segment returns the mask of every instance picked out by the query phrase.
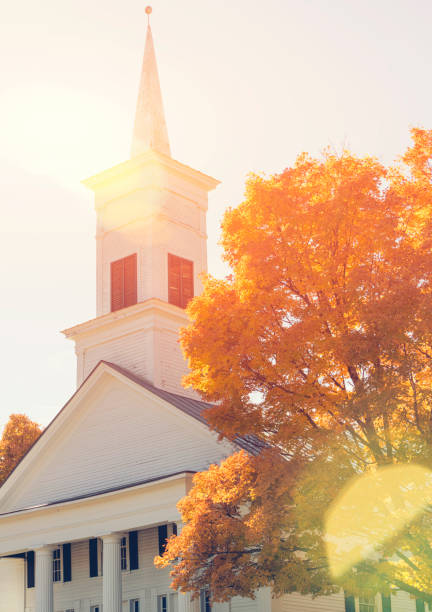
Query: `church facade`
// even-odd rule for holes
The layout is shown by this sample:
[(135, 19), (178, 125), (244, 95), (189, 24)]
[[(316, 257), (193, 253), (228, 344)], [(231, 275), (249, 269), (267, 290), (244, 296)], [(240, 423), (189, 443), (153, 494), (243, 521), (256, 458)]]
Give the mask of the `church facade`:
[[(85, 185), (94, 192), (96, 213), (97, 317), (63, 331), (74, 342), (77, 359), (77, 390), (0, 489), (0, 612), (211, 612), (344, 612), (387, 612), (383, 598), (373, 601), (345, 600), (343, 594), (315, 599), (294, 594), (275, 600), (268, 588), (259, 591), (255, 600), (236, 598), (225, 604), (212, 604), (204, 591), (199, 601), (192, 602), (189, 595), (171, 591), (169, 571), (155, 569), (152, 559), (163, 551), (166, 538), (182, 528), (176, 503), (190, 489), (194, 473), (218, 462), (240, 447), (252, 453), (260, 452), (255, 439), (243, 438), (234, 443), (219, 441), (202, 416), (207, 405), (180, 384), (187, 369), (178, 344), (178, 330), (188, 322), (184, 309), (189, 299), (201, 291), (200, 276), (207, 268), (206, 239), (206, 215), (209, 193), (219, 181), (171, 158), (151, 30), (148, 26), (130, 159), (85, 181)], [(414, 612), (416, 605), (405, 593), (391, 599), (393, 612)]]

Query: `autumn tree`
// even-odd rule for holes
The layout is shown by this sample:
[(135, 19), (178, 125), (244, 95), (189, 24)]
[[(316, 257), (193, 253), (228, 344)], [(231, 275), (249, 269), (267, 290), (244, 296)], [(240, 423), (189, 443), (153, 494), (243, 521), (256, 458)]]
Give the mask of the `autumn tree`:
[(0, 442), (0, 485), (4, 482), (17, 464), (28, 450), (41, 434), (41, 429), (39, 425), (32, 421), (24, 414), (11, 414), (3, 432)]
[[(432, 528), (430, 506), (423, 504), (421, 512), (407, 513), (407, 524), (379, 535), (372, 524), (362, 526), (376, 537), (376, 546), (337, 575), (332, 573), (326, 547), (328, 510), (350, 483), (363, 474), (391, 474), (388, 467), (421, 465), (425, 470), (425, 491), (430, 489), (428, 476), (432, 460), (432, 131), (413, 129), (412, 145), (398, 162), (388, 168), (374, 158), (325, 151), (319, 160), (302, 153), (292, 167), (272, 177), (250, 176), (244, 202), (224, 215), (222, 245), (233, 275), (223, 280), (207, 277), (203, 294), (192, 301), (188, 309), (192, 324), (182, 332), (182, 345), (192, 371), (185, 380), (214, 406), (205, 412), (209, 422), (222, 436), (255, 435), (269, 446), (256, 458), (240, 453), (196, 476), (192, 490), (179, 506), (186, 524), (181, 534), (171, 539), (160, 565), (172, 565), (173, 586), (198, 593), (200, 588), (210, 588), (216, 601), (236, 595), (251, 596), (256, 588), (271, 584), (277, 594), (293, 591), (318, 594), (332, 593), (335, 583), (350, 590), (385, 591), (397, 586), (429, 601), (432, 597)], [(363, 503), (375, 505), (388, 522), (411, 506), (412, 481), (403, 478), (403, 486), (393, 479), (395, 497), (384, 507), (365, 493)], [(342, 514), (349, 508), (361, 524), (362, 505), (350, 505), (345, 499)]]

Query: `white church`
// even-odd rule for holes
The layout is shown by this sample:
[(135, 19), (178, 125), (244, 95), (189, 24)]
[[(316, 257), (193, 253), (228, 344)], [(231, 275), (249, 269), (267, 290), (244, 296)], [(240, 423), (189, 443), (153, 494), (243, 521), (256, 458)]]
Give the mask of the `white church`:
[(207, 405), (180, 384), (187, 368), (178, 343), (178, 330), (189, 323), (185, 311), (188, 300), (201, 291), (200, 275), (207, 270), (206, 239), (206, 215), (209, 193), (219, 181), (172, 158), (165, 120), (151, 30), (148, 25), (130, 159), (84, 181), (85, 185), (94, 192), (96, 213), (97, 317), (62, 332), (75, 343), (77, 362), (77, 389), (0, 489), (0, 612), (211, 612), (412, 612), (423, 609), (405, 593), (372, 599), (345, 598), (343, 593), (315, 599), (294, 594), (273, 600), (269, 587), (259, 590), (255, 600), (236, 598), (225, 604), (212, 604), (207, 593), (191, 602), (190, 595), (171, 591), (169, 571), (154, 568), (153, 558), (162, 551), (167, 537), (182, 527), (176, 504), (190, 489), (194, 473), (222, 460), (240, 447), (252, 453), (260, 451), (254, 438), (241, 439), (235, 444), (218, 440), (201, 414)]

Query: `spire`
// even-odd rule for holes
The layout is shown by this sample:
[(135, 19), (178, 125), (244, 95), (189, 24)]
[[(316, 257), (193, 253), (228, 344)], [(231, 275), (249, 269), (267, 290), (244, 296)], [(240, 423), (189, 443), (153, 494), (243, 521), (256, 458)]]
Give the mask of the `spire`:
[[(152, 35), (150, 24), (148, 23), (140, 84), (135, 119), (131, 151), (131, 157), (136, 156), (150, 149), (171, 156), (160, 86)], [(148, 19), (151, 12), (151, 7), (146, 7), (146, 12)]]

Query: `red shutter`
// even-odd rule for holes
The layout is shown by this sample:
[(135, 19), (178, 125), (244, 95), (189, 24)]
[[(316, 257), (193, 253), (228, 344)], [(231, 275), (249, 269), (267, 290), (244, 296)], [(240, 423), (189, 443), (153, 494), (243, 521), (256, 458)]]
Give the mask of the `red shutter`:
[(111, 263), (111, 311), (119, 310), (119, 309), (123, 308), (124, 302), (124, 270), (123, 259)]
[(168, 302), (174, 305), (181, 306), (181, 259), (173, 255), (169, 254), (168, 257)]
[(168, 302), (184, 309), (194, 294), (193, 262), (168, 253)]
[(181, 307), (185, 309), (190, 299), (192, 299), (194, 294), (193, 281), (193, 262), (188, 260), (183, 259), (181, 262)]
[(137, 256), (138, 255), (134, 254), (124, 258), (124, 307), (130, 306), (137, 303)]

